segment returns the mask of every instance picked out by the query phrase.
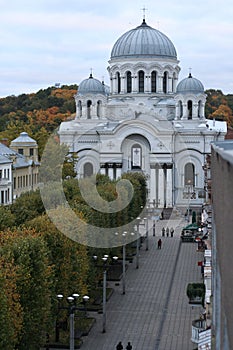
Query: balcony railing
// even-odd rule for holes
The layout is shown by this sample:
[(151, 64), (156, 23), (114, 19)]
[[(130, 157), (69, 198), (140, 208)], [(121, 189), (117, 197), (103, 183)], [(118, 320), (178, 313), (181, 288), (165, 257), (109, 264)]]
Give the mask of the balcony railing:
[(203, 319), (197, 319), (199, 320), (194, 320), (192, 323), (192, 334), (191, 341), (194, 343), (198, 344), (199, 340), (199, 336), (200, 332), (204, 331), (206, 328), (206, 321)]

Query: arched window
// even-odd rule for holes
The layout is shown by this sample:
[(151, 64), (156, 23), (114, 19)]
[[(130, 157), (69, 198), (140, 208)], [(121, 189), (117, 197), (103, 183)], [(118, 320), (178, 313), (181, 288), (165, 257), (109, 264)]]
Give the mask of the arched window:
[(142, 149), (140, 145), (139, 144), (135, 144), (132, 146), (131, 153), (131, 159), (132, 169), (141, 169), (142, 163)]
[(140, 92), (144, 92), (144, 78), (145, 74), (144, 71), (140, 70), (138, 73), (138, 91)]
[(116, 73), (117, 85), (117, 93), (120, 93), (121, 91), (121, 84), (120, 73), (118, 72)]
[(163, 79), (163, 92), (166, 93), (168, 92), (168, 73), (166, 72), (164, 72)]
[(93, 165), (89, 162), (88, 162), (84, 164), (84, 177), (88, 177), (93, 175)]
[(131, 93), (132, 91), (132, 76), (130, 71), (129, 70), (126, 74), (127, 84), (127, 93)]
[(172, 83), (172, 92), (175, 92), (175, 73), (173, 74)]
[(178, 117), (181, 118), (182, 118), (183, 114), (183, 106), (182, 101), (179, 101), (178, 104)]
[(87, 119), (91, 119), (91, 108), (92, 102), (93, 101), (89, 100), (87, 102)]
[(98, 100), (100, 101), (97, 101), (97, 115), (100, 119), (101, 116), (102, 108), (101, 109), (102, 105), (102, 101)]
[(192, 119), (192, 116), (193, 104), (191, 100), (189, 100), (187, 105), (188, 111), (188, 119)]
[(153, 93), (157, 92), (157, 73), (158, 72), (154, 71), (151, 73), (151, 92)]
[(78, 116), (81, 117), (82, 115), (82, 103), (79, 99), (78, 104)]
[(201, 101), (198, 101), (198, 117), (201, 118), (202, 116), (202, 115), (201, 112), (202, 114), (201, 109), (201, 105), (202, 107)]
[(184, 185), (187, 186), (193, 186), (194, 188), (195, 184), (195, 167), (193, 163), (188, 163), (185, 165), (184, 178)]

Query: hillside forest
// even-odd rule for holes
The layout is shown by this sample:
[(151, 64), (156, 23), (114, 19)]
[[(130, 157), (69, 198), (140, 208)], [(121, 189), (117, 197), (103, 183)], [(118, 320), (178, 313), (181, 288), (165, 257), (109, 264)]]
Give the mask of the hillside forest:
[[(0, 98), (0, 140), (3, 139), (7, 140), (8, 144), (15, 138), (19, 136), (19, 133), (25, 131), (33, 138), (37, 141), (39, 148), (39, 156), (41, 156), (45, 144), (49, 135), (59, 126), (62, 121), (74, 118), (75, 110), (75, 104), (74, 95), (77, 91), (78, 85), (64, 85), (59, 88), (53, 87), (38, 91), (37, 93), (23, 94), (16, 96), (9, 96), (4, 98)], [(205, 109), (206, 118), (226, 121), (229, 127), (233, 128), (233, 94), (224, 95), (221, 90), (206, 90), (207, 99)]]

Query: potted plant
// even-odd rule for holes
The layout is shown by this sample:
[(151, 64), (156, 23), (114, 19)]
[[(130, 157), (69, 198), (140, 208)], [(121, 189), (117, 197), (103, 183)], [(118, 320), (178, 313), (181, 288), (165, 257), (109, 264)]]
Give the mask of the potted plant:
[(189, 283), (187, 286), (186, 293), (189, 299), (189, 303), (194, 304), (200, 304), (204, 305), (205, 291), (205, 284), (203, 283)]

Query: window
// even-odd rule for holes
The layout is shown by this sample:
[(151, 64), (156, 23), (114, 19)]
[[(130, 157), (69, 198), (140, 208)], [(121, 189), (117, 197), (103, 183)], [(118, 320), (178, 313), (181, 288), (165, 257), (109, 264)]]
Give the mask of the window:
[(153, 71), (151, 74), (151, 92), (157, 92), (157, 80), (156, 82), (157, 78), (157, 74), (156, 71)]
[(121, 84), (120, 73), (118, 72), (116, 73), (117, 85), (117, 92), (120, 93), (121, 91)]
[(132, 77), (131, 72), (128, 71), (126, 75), (127, 83), (127, 93), (131, 93), (132, 91)]
[(30, 156), (33, 156), (34, 154), (34, 149), (32, 148), (30, 148), (29, 153), (30, 151)]
[(19, 150), (18, 148), (18, 153), (22, 155), (24, 154), (24, 151), (21, 147)]
[(81, 118), (82, 114), (82, 103), (79, 99), (78, 104), (78, 114)]
[(102, 102), (101, 101), (97, 101), (97, 116), (100, 117), (101, 117), (101, 110)]
[(201, 112), (201, 101), (198, 101), (198, 117), (201, 118), (202, 117)]
[(87, 119), (91, 119), (91, 109), (92, 101), (88, 100), (87, 103)]
[(89, 162), (88, 162), (84, 164), (84, 177), (88, 177), (93, 175), (93, 165)]
[(143, 70), (139, 71), (138, 76), (138, 88), (139, 92), (144, 92), (144, 75), (145, 75), (143, 71), (141, 71)]
[(138, 144), (136, 144), (132, 146), (131, 153), (131, 157), (132, 169), (141, 169), (142, 152), (141, 146)]
[(194, 164), (190, 163), (187, 163), (185, 166), (185, 173), (184, 182), (185, 186), (193, 186), (194, 188), (195, 184), (195, 168)]
[(188, 111), (188, 119), (192, 119), (192, 108), (193, 104), (191, 100), (189, 100), (187, 105)]
[(163, 81), (163, 92), (166, 93), (168, 92), (168, 73), (166, 72), (164, 72)]
[(179, 101), (178, 104), (178, 117), (181, 118), (182, 118), (183, 114), (183, 106), (181, 101)]

